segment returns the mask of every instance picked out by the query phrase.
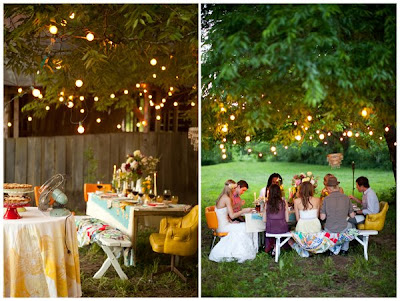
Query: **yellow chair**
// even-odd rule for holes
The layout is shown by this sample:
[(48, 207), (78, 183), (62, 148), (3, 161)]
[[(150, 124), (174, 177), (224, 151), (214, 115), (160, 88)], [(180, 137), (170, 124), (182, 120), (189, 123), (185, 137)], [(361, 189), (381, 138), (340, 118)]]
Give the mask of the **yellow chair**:
[(205, 215), (208, 228), (212, 230), (213, 236), (214, 236), (213, 239), (210, 250), (214, 247), (215, 241), (218, 236), (220, 238), (225, 236), (229, 233), (225, 232), (219, 232), (217, 231), (218, 227), (218, 221), (217, 216), (215, 212), (215, 206), (210, 206), (205, 208)]
[(161, 220), (159, 233), (152, 233), (149, 238), (153, 251), (159, 253), (171, 254), (171, 264), (165, 269), (152, 274), (152, 276), (170, 271), (176, 273), (185, 283), (188, 279), (176, 268), (175, 264), (176, 256), (191, 256), (197, 253), (198, 245), (198, 205), (195, 205), (188, 214), (181, 218), (173, 217), (166, 217)]
[(86, 203), (88, 200), (88, 194), (89, 192), (104, 191), (111, 191), (112, 189), (112, 185), (110, 184), (91, 184), (85, 183), (84, 186), (84, 198)]
[(383, 229), (387, 212), (389, 207), (388, 203), (386, 202), (381, 201), (380, 204), (380, 212), (376, 214), (370, 214), (366, 216), (364, 224), (358, 224), (357, 227), (360, 230), (373, 230), (380, 231)]

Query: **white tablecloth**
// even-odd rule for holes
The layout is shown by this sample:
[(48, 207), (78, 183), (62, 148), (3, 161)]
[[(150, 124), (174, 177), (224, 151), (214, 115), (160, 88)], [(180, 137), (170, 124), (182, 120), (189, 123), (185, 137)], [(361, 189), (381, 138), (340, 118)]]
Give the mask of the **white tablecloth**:
[(3, 220), (3, 226), (4, 244), (3, 248), (4, 268), (4, 297), (80, 297), (82, 294), (81, 290), (79, 257), (75, 224), (73, 216), (65, 217), (50, 217), (48, 213), (39, 211), (36, 207), (26, 207), (27, 211), (19, 213), (22, 218), (14, 220)]
[(266, 228), (265, 222), (263, 222), (262, 217), (259, 213), (247, 213), (249, 214), (245, 214), (246, 232), (261, 232), (265, 231), (265, 226)]

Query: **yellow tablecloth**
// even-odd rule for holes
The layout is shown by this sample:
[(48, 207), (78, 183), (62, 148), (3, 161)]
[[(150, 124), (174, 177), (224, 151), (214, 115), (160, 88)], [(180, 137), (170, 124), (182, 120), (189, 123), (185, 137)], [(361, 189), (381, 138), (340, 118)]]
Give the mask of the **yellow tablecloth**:
[(48, 213), (39, 211), (36, 207), (28, 207), (26, 212), (19, 212), (22, 218), (17, 220), (3, 220), (4, 250), (3, 248), (4, 268), (4, 297), (80, 297), (82, 294), (81, 290), (79, 257), (75, 224), (73, 216), (67, 217), (50, 217)]

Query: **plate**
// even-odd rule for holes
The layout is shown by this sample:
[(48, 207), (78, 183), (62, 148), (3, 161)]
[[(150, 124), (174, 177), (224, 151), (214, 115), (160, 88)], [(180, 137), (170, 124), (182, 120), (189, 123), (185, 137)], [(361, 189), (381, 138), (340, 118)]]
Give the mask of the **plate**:
[(163, 203), (148, 203), (148, 206), (155, 208), (168, 208), (168, 205), (167, 205)]

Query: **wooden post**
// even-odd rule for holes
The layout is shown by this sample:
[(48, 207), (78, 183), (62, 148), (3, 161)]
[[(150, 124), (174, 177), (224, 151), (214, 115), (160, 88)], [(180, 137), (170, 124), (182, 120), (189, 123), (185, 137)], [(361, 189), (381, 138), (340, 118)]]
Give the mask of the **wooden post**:
[(178, 132), (178, 106), (174, 106), (173, 125), (173, 132)]
[(20, 110), (19, 101), (19, 97), (15, 97), (13, 101), (14, 103), (14, 110), (13, 127), (13, 136), (14, 138), (18, 138), (19, 136), (19, 116)]
[(9, 131), (8, 122), (11, 121), (11, 104), (9, 103), (10, 101), (10, 94), (5, 91), (8, 89), (5, 89), (4, 94), (4, 103), (8, 103), (7, 104), (4, 109), (3, 131), (4, 137), (5, 138), (9, 138)]
[(144, 133), (148, 133), (149, 131), (150, 126), (149, 115), (149, 106), (148, 93), (145, 93), (144, 96), (144, 105), (143, 107), (144, 119), (146, 122), (146, 126), (144, 126), (143, 131)]

